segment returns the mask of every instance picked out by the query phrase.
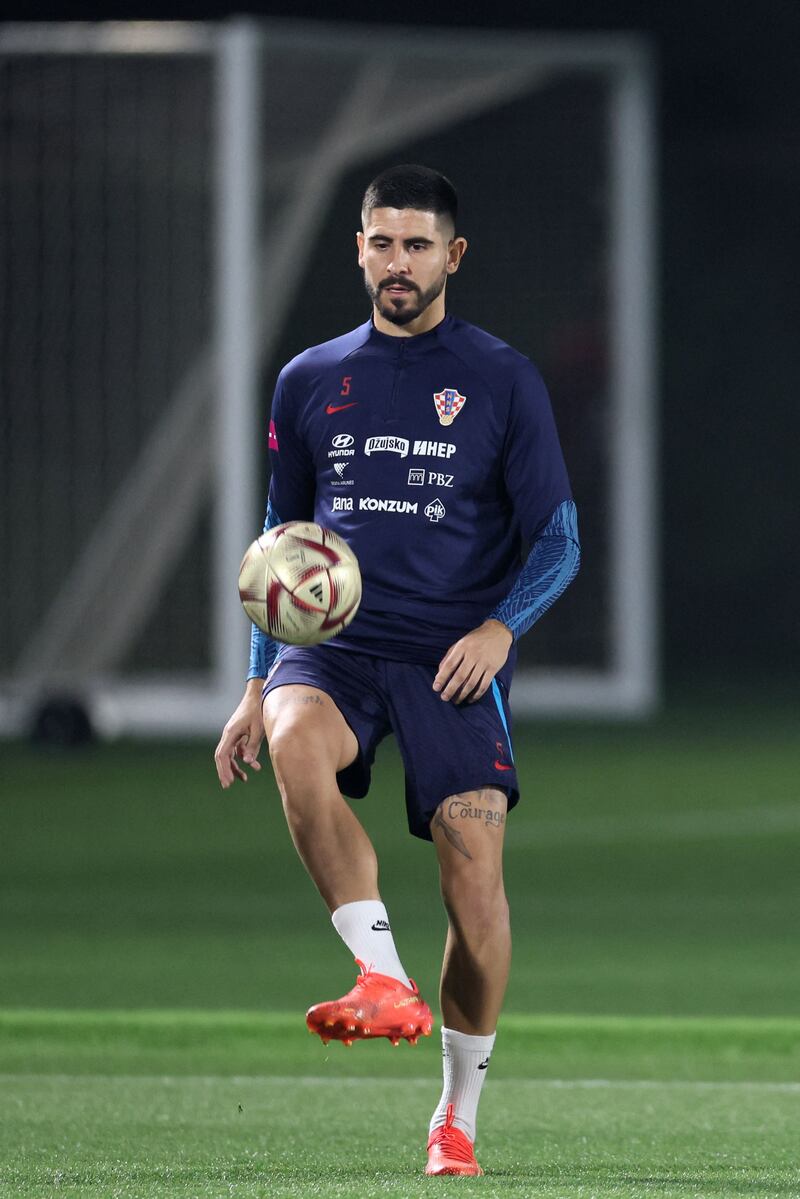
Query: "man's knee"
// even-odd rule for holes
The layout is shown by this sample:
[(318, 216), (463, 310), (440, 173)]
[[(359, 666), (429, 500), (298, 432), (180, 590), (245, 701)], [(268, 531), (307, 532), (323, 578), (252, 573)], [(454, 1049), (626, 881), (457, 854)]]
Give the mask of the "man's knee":
[(452, 923), (460, 927), (467, 926), (481, 934), (508, 920), (508, 910), (503, 881), (502, 854), (507, 798), (501, 791), (491, 789), (447, 797), (438, 808), (431, 825), (440, 863), (442, 897)]
[(442, 874), (441, 887), (442, 897), (450, 922), (457, 927), (470, 930), (474, 938), (480, 939), (499, 926), (509, 922), (509, 909), (501, 873), (493, 871), (478, 878), (468, 879), (462, 870)]
[[(353, 761), (358, 749), (354, 735), (329, 697), (310, 689), (286, 687), (269, 695), (264, 706), (264, 722), (271, 762), (279, 784), (292, 789), (318, 786), (333, 779), (337, 772)], [(278, 697), (270, 704), (273, 695)]]
[(291, 778), (296, 775), (303, 777), (311, 776), (329, 767), (333, 769), (333, 749), (326, 744), (326, 739), (320, 736), (319, 731), (309, 727), (307, 722), (289, 719), (277, 723), (270, 733), (268, 745), (271, 762), (277, 776)]

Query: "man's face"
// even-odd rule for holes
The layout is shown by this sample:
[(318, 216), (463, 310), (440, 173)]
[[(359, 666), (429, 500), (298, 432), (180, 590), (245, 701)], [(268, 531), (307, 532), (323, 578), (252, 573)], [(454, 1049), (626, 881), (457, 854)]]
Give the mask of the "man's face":
[(357, 234), (359, 253), (358, 262), (363, 270), (366, 289), (380, 315), (396, 326), (407, 325), (418, 318), (442, 292), (448, 275), (456, 269), (466, 243), (453, 237), (452, 225), (447, 217), (414, 209), (377, 208), (369, 212), (363, 232)]

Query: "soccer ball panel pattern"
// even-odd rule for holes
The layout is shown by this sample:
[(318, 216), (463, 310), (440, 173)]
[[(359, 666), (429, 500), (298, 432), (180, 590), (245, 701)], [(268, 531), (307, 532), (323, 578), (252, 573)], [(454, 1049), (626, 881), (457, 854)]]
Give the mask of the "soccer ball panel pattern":
[(296, 521), (280, 525), (257, 538), (245, 553), (239, 572), (239, 594), (246, 613), (257, 626), (274, 639), (293, 645), (312, 645), (328, 640), (348, 625), (356, 614), (362, 594), (360, 570), (354, 553), (340, 536), (315, 523)]

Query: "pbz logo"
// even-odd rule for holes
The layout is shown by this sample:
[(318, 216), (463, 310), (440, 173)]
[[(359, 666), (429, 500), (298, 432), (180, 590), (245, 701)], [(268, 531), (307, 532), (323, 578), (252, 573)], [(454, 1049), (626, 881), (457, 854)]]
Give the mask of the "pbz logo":
[(431, 522), (436, 523), (446, 516), (446, 509), (440, 499), (436, 498), (427, 505), (424, 510), (425, 515)]

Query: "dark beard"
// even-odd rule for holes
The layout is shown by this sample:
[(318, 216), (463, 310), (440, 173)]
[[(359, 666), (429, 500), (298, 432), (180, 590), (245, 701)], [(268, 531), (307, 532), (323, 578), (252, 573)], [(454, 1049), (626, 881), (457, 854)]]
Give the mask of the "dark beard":
[(370, 298), (380, 313), (385, 319), (399, 327), (403, 327), (417, 319), (442, 292), (448, 273), (444, 270), (440, 278), (424, 293), (412, 286), (402, 308), (396, 308), (393, 301), (385, 296), (383, 288), (371, 286), (364, 275), (365, 287)]

